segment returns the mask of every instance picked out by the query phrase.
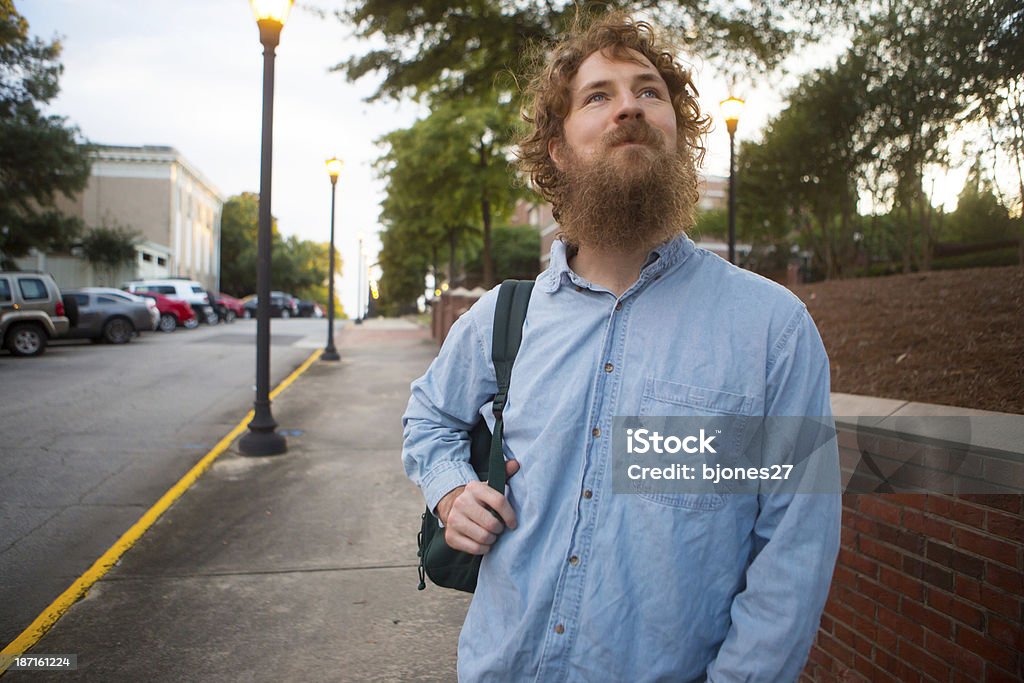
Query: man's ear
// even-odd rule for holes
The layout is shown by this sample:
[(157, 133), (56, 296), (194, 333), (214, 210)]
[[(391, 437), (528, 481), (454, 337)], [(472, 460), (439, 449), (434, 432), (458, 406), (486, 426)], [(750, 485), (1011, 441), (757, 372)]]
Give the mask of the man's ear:
[(552, 138), (548, 143), (547, 147), (548, 154), (558, 169), (562, 171), (563, 165), (563, 161), (561, 153), (563, 142), (561, 138)]

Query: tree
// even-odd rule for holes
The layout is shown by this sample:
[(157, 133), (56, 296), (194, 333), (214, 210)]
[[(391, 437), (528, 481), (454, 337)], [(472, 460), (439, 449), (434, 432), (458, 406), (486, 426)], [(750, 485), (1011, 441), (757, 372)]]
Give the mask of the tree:
[(982, 177), (980, 164), (976, 163), (972, 168), (971, 172), (959, 196), (956, 211), (946, 218), (943, 237), (953, 242), (972, 243), (989, 243), (1010, 240), (1016, 237), (1014, 224), (1007, 209), (994, 194), (992, 183)]
[(86, 259), (101, 275), (102, 280), (111, 286), (115, 286), (114, 279), (119, 267), (133, 265), (137, 257), (136, 246), (140, 238), (140, 232), (112, 221), (111, 225), (104, 223), (89, 230), (80, 242)]
[[(391, 0), (361, 0), (337, 15), (339, 19), (356, 27), (358, 36), (384, 45), (334, 66), (352, 81), (374, 72), (383, 72), (383, 81), (374, 97), (433, 94), (456, 98), (493, 90), (501, 73), (521, 74), (532, 53), (550, 44), (579, 14), (598, 15), (617, 7), (645, 13), (660, 25), (671, 28), (692, 51), (725, 67), (734, 74), (771, 71), (799, 44), (826, 34), (829, 28), (849, 17), (848, 3), (781, 0), (757, 3), (757, 9), (745, 9), (738, 3), (710, 3), (700, 0), (614, 2), (531, 0), (509, 4), (498, 0), (459, 0), (443, 3), (420, 0), (398, 3)], [(514, 80), (508, 78), (497, 89), (514, 90)]]
[[(245, 296), (256, 291), (257, 279), (257, 242), (259, 219), (259, 195), (250, 191), (229, 198), (224, 204), (221, 221), (221, 290), (234, 296)], [(276, 219), (271, 218), (272, 248), (271, 273), (272, 288), (289, 292), (301, 298), (313, 299), (327, 304), (329, 245), (300, 239), (293, 236), (283, 239), (277, 228)], [(342, 273), (342, 260), (336, 250), (336, 276)]]
[[(386, 197), (382, 204), (381, 221), (385, 224), (380, 261), (382, 270), (381, 293), (384, 310), (405, 309), (423, 293), (425, 275), (432, 270), (438, 280), (455, 281), (458, 271), (457, 262), (474, 250), (477, 237), (482, 240), (482, 280), (487, 287), (494, 283), (493, 250), (490, 243), (493, 223), (509, 217), (521, 190), (508, 159), (513, 113), (509, 106), (491, 106), (467, 97), (461, 101), (436, 101), (430, 114), (407, 129), (396, 131), (381, 139), (388, 149), (378, 162), (379, 173), (386, 179)], [(441, 269), (439, 261), (447, 255), (447, 268)]]
[(706, 210), (698, 210), (696, 224), (691, 232), (694, 239), (727, 239), (728, 231), (728, 209), (710, 209)]
[(64, 117), (43, 114), (41, 109), (57, 95), (62, 67), (58, 60), (61, 49), (59, 41), (46, 42), (29, 37), (27, 21), (15, 10), (12, 0), (0, 0), (0, 268), (13, 267), (13, 259), (27, 255), (33, 247), (41, 251), (65, 250), (82, 230), (82, 221), (64, 216), (55, 208), (55, 198), (58, 193), (71, 197), (86, 186), (91, 165), (88, 146), (82, 143), (78, 129), (67, 124)]
[(852, 236), (857, 226), (857, 187), (863, 162), (869, 151), (859, 134), (866, 111), (862, 84), (866, 77), (864, 61), (850, 54), (831, 68), (817, 70), (804, 76), (788, 98), (788, 106), (768, 124), (761, 143), (741, 144), (738, 177), (738, 223), (740, 236), (756, 244), (782, 246), (795, 235), (803, 245), (813, 251), (829, 277), (841, 275), (844, 265), (854, 257)]
[[(224, 292), (234, 296), (244, 296), (256, 291), (257, 258), (257, 242), (259, 207), (259, 198), (257, 193), (246, 192), (229, 198), (223, 206), (221, 221), (221, 243), (220, 286)], [(277, 233), (276, 219), (272, 219), (272, 232)]]
[[(499, 282), (509, 279), (535, 279), (540, 270), (540, 233), (531, 226), (500, 226), (495, 228), (493, 236), (495, 280)], [(478, 281), (483, 277), (482, 250), (466, 264), (471, 281)]]
[[(788, 229), (794, 229), (806, 246), (812, 248), (829, 277), (838, 276), (868, 243), (900, 259), (904, 270), (928, 269), (940, 222), (922, 185), (926, 170), (948, 165), (947, 143), (962, 124), (991, 111), (996, 100), (1004, 103), (1011, 89), (999, 86), (1012, 73), (1019, 80), (1024, 64), (1019, 46), (994, 48), (1009, 32), (1010, 8), (1003, 0), (904, 0), (877, 6), (864, 1), (851, 45), (835, 65), (806, 75), (788, 98), (788, 107), (770, 122), (761, 144), (740, 147), (740, 231), (753, 228), (780, 239)], [(890, 212), (886, 220), (866, 225), (857, 218), (856, 205), (862, 193), (869, 193), (877, 210)], [(995, 77), (992, 64), (998, 62), (1002, 68)]]

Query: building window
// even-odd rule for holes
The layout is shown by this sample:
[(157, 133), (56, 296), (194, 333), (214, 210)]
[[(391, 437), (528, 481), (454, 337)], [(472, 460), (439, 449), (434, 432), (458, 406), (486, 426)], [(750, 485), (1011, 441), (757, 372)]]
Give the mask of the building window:
[(152, 254), (146, 253), (142, 253), (142, 260), (146, 262), (152, 262), (153, 258)]
[(160, 266), (166, 266), (166, 258), (162, 257), (158, 257), (157, 260), (157, 264)]

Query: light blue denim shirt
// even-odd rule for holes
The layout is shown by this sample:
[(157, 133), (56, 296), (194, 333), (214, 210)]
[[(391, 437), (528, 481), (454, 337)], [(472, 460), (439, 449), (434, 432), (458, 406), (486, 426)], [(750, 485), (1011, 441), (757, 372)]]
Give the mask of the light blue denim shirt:
[[(794, 681), (801, 671), (818, 626), (838, 550), (840, 505), (838, 494), (711, 495), (613, 493), (609, 437), (614, 416), (677, 415), (830, 416), (828, 361), (819, 335), (802, 302), (778, 284), (733, 266), (682, 237), (652, 251), (637, 281), (620, 297), (583, 279), (568, 267), (564, 244), (554, 242), (549, 268), (536, 280), (504, 415), (505, 454), (519, 461), (522, 469), (509, 481), (508, 495), (519, 525), (503, 532), (481, 565), (479, 581), (458, 643), (458, 674), (463, 681)], [(415, 381), (404, 419), (403, 465), (431, 508), (450, 490), (476, 479), (468, 460), (468, 431), (481, 415), (493, 426), (490, 402), (496, 387), (490, 348), (496, 288), (457, 321), (426, 375)], [(834, 439), (817, 457), (839, 471)]]

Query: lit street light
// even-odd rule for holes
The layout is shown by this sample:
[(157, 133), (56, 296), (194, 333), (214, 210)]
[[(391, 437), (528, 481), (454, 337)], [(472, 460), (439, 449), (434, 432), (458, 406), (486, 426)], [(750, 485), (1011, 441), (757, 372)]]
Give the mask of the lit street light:
[(735, 155), (734, 138), (740, 114), (744, 105), (744, 100), (731, 96), (720, 103), (723, 115), (727, 124), (730, 141), (729, 203), (728, 216), (728, 262), (735, 264), (735, 202), (736, 198), (735, 181)]
[(331, 183), (331, 211), (330, 234), (329, 276), (328, 299), (328, 337), (327, 344), (321, 358), (327, 361), (339, 361), (340, 357), (334, 345), (334, 316), (335, 310), (334, 287), (335, 261), (334, 232), (335, 224), (335, 197), (336, 185), (343, 163), (339, 158), (331, 157), (326, 164)]
[(257, 257), (257, 342), (256, 365), (256, 395), (254, 403), (254, 418), (248, 425), (248, 432), (238, 441), (241, 454), (253, 456), (277, 455), (287, 452), (286, 438), (276, 432), (277, 424), (271, 413), (269, 394), (270, 356), (270, 290), (272, 242), (271, 237), (271, 188), (274, 74), (275, 47), (294, 0), (250, 0), (260, 33), (260, 41), (264, 48), (262, 140)]

